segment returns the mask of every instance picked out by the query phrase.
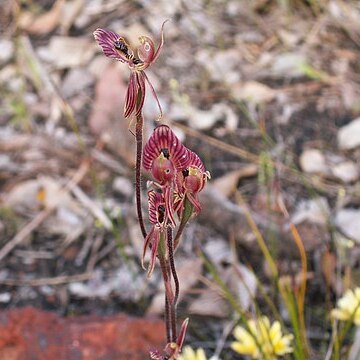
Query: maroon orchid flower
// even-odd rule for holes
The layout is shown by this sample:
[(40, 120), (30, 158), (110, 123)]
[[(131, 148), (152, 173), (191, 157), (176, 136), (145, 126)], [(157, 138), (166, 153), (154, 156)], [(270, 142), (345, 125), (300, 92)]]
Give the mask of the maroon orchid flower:
[(189, 161), (186, 169), (178, 172), (176, 175), (177, 193), (175, 203), (175, 212), (181, 213), (183, 208), (185, 199), (187, 198), (193, 206), (195, 211), (195, 214), (199, 214), (201, 210), (201, 206), (198, 198), (198, 194), (204, 187), (207, 181), (210, 177), (210, 173), (206, 171), (204, 166), (198, 155), (190, 150), (188, 150), (188, 156)]
[(157, 103), (160, 111), (160, 118), (162, 115), (162, 109), (155, 91), (144, 70), (155, 62), (159, 55), (164, 42), (164, 37), (163, 30), (165, 22), (164, 22), (161, 29), (161, 42), (155, 51), (155, 45), (152, 39), (147, 36), (139, 36), (140, 45), (137, 49), (136, 55), (124, 38), (109, 30), (101, 29), (94, 30), (94, 37), (106, 56), (120, 61), (127, 64), (131, 72), (128, 85), (124, 113), (125, 119), (134, 114), (139, 115), (143, 107), (146, 90), (145, 82), (148, 84)]
[(146, 170), (151, 171), (152, 175), (164, 192), (165, 202), (166, 210), (167, 208), (170, 222), (175, 226), (175, 221), (173, 215), (173, 198), (176, 173), (187, 169), (190, 158), (188, 150), (180, 141), (169, 127), (165, 125), (161, 125), (155, 129), (152, 135), (144, 146), (143, 155), (143, 166)]
[(145, 239), (144, 242), (143, 252), (141, 262), (142, 260), (142, 266), (145, 270), (144, 264), (144, 260), (147, 248), (151, 246), (151, 259), (149, 264), (147, 274), (149, 278), (153, 271), (155, 266), (158, 247), (161, 237), (162, 236), (166, 236), (167, 232), (168, 215), (167, 214), (168, 212), (165, 205), (165, 200), (163, 195), (161, 191), (150, 190), (148, 193), (149, 215), (149, 219), (152, 227)]

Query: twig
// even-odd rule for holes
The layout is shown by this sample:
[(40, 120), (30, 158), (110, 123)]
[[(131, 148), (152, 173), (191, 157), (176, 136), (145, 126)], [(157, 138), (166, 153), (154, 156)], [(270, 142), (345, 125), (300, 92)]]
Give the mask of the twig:
[(101, 233), (96, 236), (96, 237), (91, 250), (90, 260), (89, 261), (86, 268), (87, 272), (91, 272), (94, 268), (97, 261), (98, 256), (98, 251), (101, 246), (104, 239), (104, 235), (105, 234)]
[(96, 259), (96, 263), (98, 262), (110, 253), (115, 249), (117, 248), (117, 246), (116, 242), (112, 241), (104, 247), (97, 255)]
[(13, 249), (27, 238), (35, 229), (39, 227), (48, 216), (54, 211), (55, 207), (51, 207), (44, 210), (37, 214), (37, 216), (28, 223), (8, 242), (6, 244), (0, 251), (0, 261), (4, 259)]
[[(13, 249), (27, 238), (35, 229), (39, 227), (56, 208), (57, 204), (55, 203), (46, 209), (37, 214), (35, 218), (28, 223), (0, 250), (0, 261), (4, 259)], [(86, 161), (84, 161), (78, 170), (70, 181), (63, 187), (62, 191), (67, 191), (70, 186), (80, 182), (87, 172), (89, 168), (89, 163)]]
[(73, 282), (83, 281), (87, 280), (91, 277), (91, 273), (86, 272), (81, 274), (73, 275), (67, 275), (55, 277), (35, 279), (26, 279), (22, 280), (18, 279), (0, 279), (0, 284), (12, 286), (22, 286), (26, 285), (31, 286), (57, 285)]
[(113, 226), (110, 220), (101, 207), (94, 201), (87, 196), (76, 184), (72, 184), (71, 186), (70, 184), (70, 189), (74, 195), (82, 204), (85, 207), (92, 213), (94, 217), (101, 221), (102, 225), (108, 230), (112, 230)]
[(240, 157), (255, 163), (258, 163), (258, 156), (236, 146), (228, 144), (215, 138), (201, 133), (187, 126), (178, 123), (174, 123), (174, 126), (182, 130), (186, 134), (199, 139), (202, 139), (211, 145), (222, 150)]
[(77, 266), (81, 266), (90, 251), (93, 240), (92, 232), (91, 230), (91, 234), (88, 235), (84, 241), (82, 247), (77, 256), (75, 259), (75, 263)]
[(127, 172), (123, 165), (117, 160), (114, 157), (107, 153), (98, 149), (92, 149), (91, 152), (91, 156), (97, 161), (112, 171), (120, 175), (123, 175), (127, 173)]
[(56, 256), (55, 255), (53, 252), (49, 251), (37, 251), (19, 250), (15, 250), (15, 255), (21, 257), (29, 259), (52, 259)]
[(84, 232), (86, 228), (86, 225), (81, 227), (76, 228), (70, 233), (69, 233), (63, 241), (59, 248), (57, 249), (56, 253), (59, 255), (73, 242), (81, 236)]

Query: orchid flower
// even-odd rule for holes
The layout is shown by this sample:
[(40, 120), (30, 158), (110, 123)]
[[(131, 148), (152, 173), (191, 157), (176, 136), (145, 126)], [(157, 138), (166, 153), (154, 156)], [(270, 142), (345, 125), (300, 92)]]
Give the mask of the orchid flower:
[(160, 187), (163, 189), (165, 200), (165, 206), (168, 211), (168, 216), (172, 225), (175, 226), (173, 200), (176, 173), (187, 169), (189, 161), (189, 151), (181, 142), (167, 125), (162, 125), (154, 129), (153, 133), (144, 147), (143, 154), (143, 165), (144, 169), (150, 171)]
[(163, 194), (159, 191), (151, 190), (148, 192), (149, 214), (149, 219), (152, 227), (144, 241), (143, 253), (142, 256), (142, 266), (144, 269), (144, 260), (147, 248), (150, 247), (151, 249), (151, 258), (147, 273), (149, 278), (153, 271), (155, 266), (157, 253), (160, 240), (161, 240), (161, 236), (166, 236), (167, 232), (167, 228), (166, 230), (168, 220), (167, 211)]
[(154, 88), (146, 75), (145, 70), (155, 62), (161, 51), (164, 41), (164, 36), (163, 29), (166, 21), (162, 24), (161, 33), (161, 40), (157, 50), (152, 39), (147, 36), (139, 36), (140, 45), (135, 53), (131, 48), (124, 38), (112, 31), (104, 29), (96, 29), (93, 34), (98, 44), (102, 49), (103, 53), (108, 57), (112, 58), (127, 64), (131, 71), (127, 91), (124, 112), (124, 117), (127, 118), (134, 114), (139, 115), (143, 107), (145, 98), (146, 88), (145, 84), (148, 84), (157, 103), (160, 111), (160, 118), (162, 115), (162, 109)]
[(175, 210), (176, 211), (181, 214), (183, 210), (185, 200), (188, 199), (193, 206), (195, 211), (195, 214), (199, 214), (201, 210), (201, 206), (198, 198), (198, 194), (204, 187), (206, 185), (207, 179), (210, 179), (210, 175), (209, 171), (205, 171), (205, 168), (203, 164), (198, 155), (190, 150), (188, 150), (188, 154), (187, 156), (189, 160), (187, 168), (184, 170), (180, 171), (176, 174), (177, 192), (177, 196)]

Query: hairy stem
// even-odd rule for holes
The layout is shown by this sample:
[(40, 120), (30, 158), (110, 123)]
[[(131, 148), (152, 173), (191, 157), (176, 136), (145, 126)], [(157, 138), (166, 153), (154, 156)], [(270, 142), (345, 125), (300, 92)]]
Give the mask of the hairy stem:
[[(139, 113), (136, 113), (136, 127), (135, 131), (136, 143), (136, 158), (135, 181), (136, 203), (137, 214), (139, 223), (143, 237), (146, 238), (147, 234), (144, 222), (142, 213), (141, 198), (141, 169), (142, 159), (143, 137), (143, 124), (144, 122), (142, 112), (141, 110)], [(138, 104), (141, 100), (142, 93), (141, 90), (139, 88), (138, 95)]]
[(173, 338), (172, 329), (172, 316), (171, 305), (173, 300), (170, 295), (168, 289), (169, 280), (167, 267), (165, 258), (159, 254), (159, 256), (160, 266), (164, 282), (165, 288), (165, 318), (166, 332), (167, 342), (171, 342)]
[(167, 229), (167, 241), (169, 257), (170, 266), (172, 275), (174, 282), (175, 287), (174, 302), (175, 312), (176, 310), (176, 305), (178, 300), (179, 294), (179, 282), (175, 266), (174, 257), (174, 252), (173, 235), (172, 228), (169, 226)]
[[(172, 296), (171, 301), (169, 298), (170, 304), (170, 321), (172, 336), (172, 342), (176, 342), (177, 335), (176, 324), (176, 315), (175, 298), (172, 294), (172, 290), (171, 293)], [(168, 260), (167, 262), (167, 269), (169, 277), (170, 277), (170, 265)]]
[(170, 266), (169, 261), (165, 259), (165, 255), (164, 257), (162, 253), (159, 256), (160, 265), (165, 287), (165, 318), (167, 334), (167, 338), (170, 338), (171, 343), (176, 341), (176, 318), (174, 300), (174, 296), (171, 285), (171, 277)]
[(168, 298), (166, 292), (165, 295), (165, 319), (166, 333), (167, 343), (171, 342), (171, 329), (169, 321), (170, 317), (170, 307)]

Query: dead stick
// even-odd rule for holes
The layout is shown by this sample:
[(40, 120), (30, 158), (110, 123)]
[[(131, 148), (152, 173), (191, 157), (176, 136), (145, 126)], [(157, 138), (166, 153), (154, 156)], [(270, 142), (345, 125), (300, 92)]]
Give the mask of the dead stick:
[(12, 286), (22, 286), (26, 285), (31, 286), (57, 285), (73, 282), (83, 281), (87, 280), (91, 277), (91, 273), (86, 272), (86, 273), (74, 275), (67, 275), (55, 277), (48, 278), (32, 279), (26, 279), (22, 280), (18, 279), (4, 279), (0, 280), (0, 284)]
[[(41, 212), (21, 229), (0, 251), (0, 261), (4, 259), (14, 248), (22, 242), (38, 227), (43, 223), (46, 219), (56, 208), (56, 203)], [(74, 184), (80, 182), (87, 172), (89, 168), (89, 161), (84, 161), (78, 170), (70, 181), (64, 186), (63, 191), (67, 190), (70, 187)]]

